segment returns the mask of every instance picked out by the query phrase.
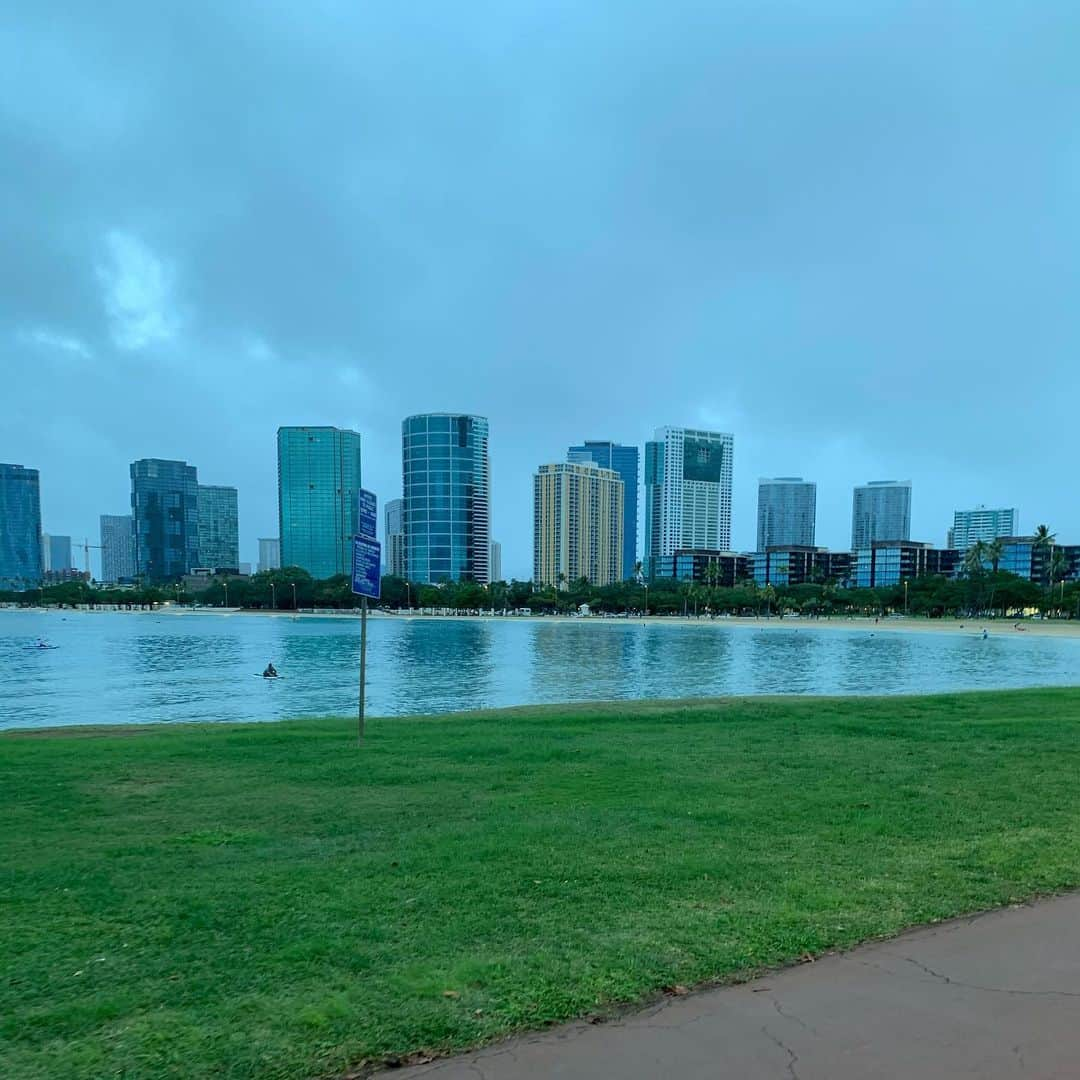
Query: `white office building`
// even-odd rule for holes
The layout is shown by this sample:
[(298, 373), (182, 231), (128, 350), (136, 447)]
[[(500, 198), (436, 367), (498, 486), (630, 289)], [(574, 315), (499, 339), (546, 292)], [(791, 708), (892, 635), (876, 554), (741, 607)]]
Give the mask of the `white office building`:
[(987, 509), (984, 505), (970, 510), (955, 510), (952, 528), (948, 531), (947, 548), (965, 551), (978, 541), (988, 542), (1001, 537), (1011, 537), (1019, 535), (1019, 514), (1016, 508)]
[(657, 429), (653, 440), (645, 445), (645, 486), (646, 490), (645, 531), (649, 573), (656, 559), (673, 555), (680, 549), (726, 551), (730, 549), (731, 529), (733, 434), (663, 426)]

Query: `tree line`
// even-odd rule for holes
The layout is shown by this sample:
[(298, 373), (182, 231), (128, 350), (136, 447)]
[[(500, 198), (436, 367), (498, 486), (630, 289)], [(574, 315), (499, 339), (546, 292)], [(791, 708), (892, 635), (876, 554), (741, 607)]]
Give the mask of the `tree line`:
[[(640, 582), (632, 579), (599, 588), (582, 579), (539, 588), (529, 581), (496, 582), (486, 586), (467, 581), (436, 585), (416, 584), (391, 575), (382, 578), (382, 597), (373, 606), (394, 610), (414, 609), (463, 612), (530, 610), (535, 613), (572, 614), (586, 606), (591, 613), (621, 615), (768, 616), (798, 615), (811, 618), (852, 615), (880, 616), (903, 614), (931, 617), (962, 616), (1011, 617), (1032, 609), (1056, 617), (1080, 617), (1080, 582), (1055, 581), (1031, 582), (972, 557), (957, 580), (923, 575), (907, 583), (870, 589), (846, 588), (836, 581), (789, 586), (759, 585), (748, 579), (727, 587), (709, 582), (684, 582), (667, 579)], [(267, 610), (351, 609), (360, 604), (344, 574), (319, 581), (300, 568), (290, 567), (239, 578), (213, 577), (205, 590), (189, 593), (181, 583), (121, 589), (77, 581), (0, 593), (0, 602), (25, 605), (151, 608), (165, 604)]]

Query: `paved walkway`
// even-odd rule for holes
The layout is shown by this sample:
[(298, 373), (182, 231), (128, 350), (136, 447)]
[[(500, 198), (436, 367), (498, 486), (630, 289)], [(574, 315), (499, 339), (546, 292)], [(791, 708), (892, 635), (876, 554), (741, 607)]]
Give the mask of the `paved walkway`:
[(395, 1080), (587, 1080), (604, 1077), (650, 1080), (903, 1080), (1031, 1078), (1080, 1079), (1080, 893), (911, 932), (899, 938), (787, 970), (744, 985), (667, 999), (641, 1012), (603, 1024), (573, 1024), (496, 1045), (465, 1056), (380, 1074)]

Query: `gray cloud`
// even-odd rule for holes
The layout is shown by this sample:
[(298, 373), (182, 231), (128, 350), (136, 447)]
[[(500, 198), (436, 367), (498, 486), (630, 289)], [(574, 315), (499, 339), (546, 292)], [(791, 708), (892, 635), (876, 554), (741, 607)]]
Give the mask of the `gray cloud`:
[(836, 547), (847, 543), (851, 484), (879, 475), (913, 478), (915, 535), (941, 542), (952, 508), (980, 501), (1020, 505), (1025, 528), (1043, 518), (1080, 543), (1080, 511), (1065, 454), (1079, 382), (1077, 320), (1080, 14), (1074, 4), (955, 3), (683, 4), (314, 5), (25, 5), (0, 29), (0, 195), (0, 360), (13, 408), (0, 435), (0, 458), (42, 467), (46, 526), (55, 532), (92, 533), (98, 515), (127, 505), (127, 462), (144, 455), (187, 457), (206, 479), (240, 486), (244, 555), (276, 527), (274, 432), (278, 423), (339, 423), (364, 431), (366, 480), (385, 499), (399, 493), (399, 419), (409, 411), (461, 408), (491, 417), (496, 532), (508, 572), (528, 574), (532, 470), (584, 436), (642, 441), (658, 423), (707, 423), (736, 432), (735, 543), (752, 544), (756, 476), (799, 472), (819, 480), (819, 538)]

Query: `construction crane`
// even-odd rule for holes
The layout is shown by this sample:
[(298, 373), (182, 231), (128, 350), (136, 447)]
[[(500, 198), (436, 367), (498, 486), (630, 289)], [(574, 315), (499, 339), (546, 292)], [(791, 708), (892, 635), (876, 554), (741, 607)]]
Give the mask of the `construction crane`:
[(87, 575), (87, 581), (92, 580), (90, 561), (90, 550), (102, 551), (101, 545), (89, 545), (88, 538), (84, 538), (82, 546), (84, 554), (84, 559), (85, 571)]

